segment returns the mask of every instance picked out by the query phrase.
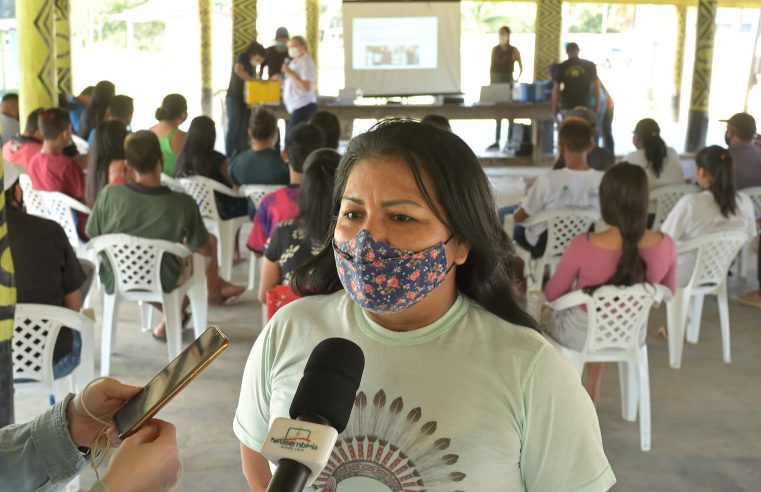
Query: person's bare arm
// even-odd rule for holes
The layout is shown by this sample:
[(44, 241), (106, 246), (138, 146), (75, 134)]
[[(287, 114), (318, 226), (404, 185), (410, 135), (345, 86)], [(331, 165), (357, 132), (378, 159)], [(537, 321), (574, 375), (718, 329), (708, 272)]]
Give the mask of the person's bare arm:
[(517, 224), (520, 223), (524, 222), (529, 216), (526, 212), (522, 207), (520, 207), (514, 212), (513, 217), (513, 222)]
[(81, 294), (79, 289), (76, 290), (64, 295), (63, 300), (63, 306), (68, 309), (78, 312), (81, 308)]
[(598, 77), (595, 81), (595, 89), (594, 87), (596, 105), (596, 109), (595, 109), (598, 114), (601, 112), (601, 82), (599, 78)]
[(239, 63), (235, 63), (234, 68), (234, 73), (240, 78), (245, 81), (249, 81), (256, 80), (256, 77), (249, 74), (246, 70), (243, 64)]
[(175, 153), (179, 154), (186, 137), (186, 133), (182, 131), (177, 131), (172, 137), (170, 144)]
[(519, 69), (519, 73), (515, 80), (518, 80), (521, 76), (523, 72), (523, 66), (520, 52), (516, 47), (514, 53), (515, 53), (514, 60), (518, 63)]
[(229, 174), (229, 169), (228, 160), (225, 160), (220, 167), (220, 172), (227, 182), (231, 184), (232, 186), (232, 181)]
[(266, 294), (268, 290), (278, 285), (280, 278), (280, 268), (278, 264), (269, 260), (269, 259), (263, 256), (258, 296), (259, 300), (263, 305), (266, 301)]
[(560, 85), (558, 82), (554, 82), (553, 87), (551, 99), (551, 109), (553, 118), (556, 118), (558, 114), (558, 102), (560, 94)]
[(240, 446), (243, 472), (250, 489), (253, 492), (264, 492), (266, 489), (272, 477), (268, 462), (264, 456), (241, 443)]

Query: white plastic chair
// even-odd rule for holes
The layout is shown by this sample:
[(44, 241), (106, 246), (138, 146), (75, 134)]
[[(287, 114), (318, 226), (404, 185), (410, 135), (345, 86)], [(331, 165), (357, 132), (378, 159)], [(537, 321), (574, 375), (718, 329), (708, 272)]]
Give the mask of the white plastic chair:
[[(89, 318), (75, 311), (62, 307), (51, 305), (18, 303), (15, 308), (14, 335), (12, 339), (13, 375), (14, 379), (27, 379), (32, 381), (15, 384), (15, 389), (19, 394), (54, 395), (56, 401), (62, 401), (69, 392), (76, 393), (81, 390), (94, 378), (94, 322)], [(82, 341), (80, 363), (68, 376), (55, 380), (53, 376), (53, 354), (55, 342), (62, 327), (67, 327), (80, 333)]]
[(641, 450), (646, 451), (651, 448), (651, 422), (649, 374), (647, 345), (639, 342), (641, 330), (646, 330), (651, 307), (671, 297), (670, 291), (662, 285), (639, 284), (628, 287), (602, 286), (590, 295), (578, 290), (567, 294), (550, 303), (551, 308), (557, 311), (585, 305), (588, 313), (587, 335), (584, 348), (579, 352), (563, 346), (553, 339), (549, 339), (571, 363), (581, 376), (585, 364), (589, 362), (618, 362), (621, 391), (622, 417), (628, 421), (635, 421), (639, 409)]
[(45, 217), (58, 223), (64, 230), (69, 241), (79, 256), (86, 257), (85, 242), (80, 239), (74, 214), (78, 212), (89, 215), (91, 214), (91, 209), (77, 200), (59, 192), (42, 191), (38, 191), (45, 209)]
[[(162, 303), (166, 322), (166, 330), (168, 357), (171, 362), (181, 351), (182, 309), (183, 298), (187, 295), (190, 301), (195, 335), (200, 336), (206, 328), (207, 320), (207, 292), (205, 259), (200, 255), (194, 254), (184, 245), (161, 240), (152, 240), (121, 234), (109, 234), (92, 239), (87, 245), (97, 253), (104, 252), (112, 267), (114, 274), (114, 293), (108, 294), (103, 288), (103, 322), (101, 356), (101, 375), (106, 376), (110, 373), (110, 357), (115, 344), (115, 330), (119, 304), (122, 301), (147, 303), (152, 302)], [(192, 267), (192, 272), (188, 278), (171, 292), (163, 292), (161, 281), (161, 261), (165, 254), (175, 255), (186, 268)]]
[[(516, 252), (526, 265), (527, 291), (541, 290), (545, 267), (549, 265), (551, 274), (553, 274), (562, 255), (571, 240), (578, 235), (587, 232), (600, 216), (599, 212), (594, 210), (569, 208), (561, 210), (545, 210), (530, 217), (520, 224), (526, 228), (543, 223), (547, 224), (547, 243), (543, 256), (538, 258), (532, 258), (531, 253), (516, 243)], [(512, 237), (514, 224), (511, 216), (505, 219), (505, 229)]]
[(46, 217), (46, 209), (39, 191), (35, 190), (32, 185), (31, 179), (28, 174), (19, 174), (19, 183), (22, 189), (24, 202), (27, 213), (38, 216)]
[[(752, 250), (756, 247), (758, 247), (758, 233), (755, 236), (745, 243), (737, 259), (737, 266), (738, 274), (742, 279), (747, 279), (748, 273), (751, 263), (750, 259)], [(748, 195), (753, 203), (756, 220), (761, 219), (761, 186), (757, 187), (746, 188), (738, 191), (744, 194)]]
[(654, 230), (660, 230), (661, 226), (670, 212), (681, 198), (688, 194), (700, 191), (700, 187), (690, 184), (677, 184), (659, 187), (654, 189), (650, 193), (650, 200), (655, 203), (655, 215), (651, 229)]
[(186, 191), (178, 180), (167, 175), (162, 172), (160, 176), (160, 180), (162, 185), (169, 187), (173, 191), (179, 193), (186, 193)]
[(211, 179), (199, 176), (178, 179), (187, 194), (191, 195), (195, 200), (209, 232), (218, 238), (217, 252), (220, 276), (227, 281), (231, 280), (236, 234), (242, 225), (246, 224), (249, 220), (247, 215), (224, 220), (220, 217), (215, 199), (214, 192), (234, 197), (241, 198), (235, 191)]
[[(685, 333), (687, 341), (694, 343), (698, 342), (703, 303), (705, 295), (717, 295), (720, 319), (724, 363), (731, 363), (729, 314), (727, 292), (727, 275), (733, 260), (747, 239), (747, 235), (741, 231), (725, 231), (708, 234), (688, 241), (679, 246), (677, 251), (680, 255), (690, 252), (696, 252), (695, 265), (691, 276), (686, 286), (677, 288), (677, 292), (667, 306), (669, 357), (671, 367), (679, 368), (681, 364)], [(692, 302), (692, 317), (689, 327), (686, 327), (690, 302)]]
[[(281, 188), (281, 185), (245, 185), (240, 188), (240, 194), (247, 197), (253, 204), (255, 208), (258, 208), (264, 196)], [(252, 251), (250, 255), (248, 282), (247, 288), (250, 290), (255, 290), (255, 280), (257, 268), (257, 264), (263, 260), (257, 257)]]

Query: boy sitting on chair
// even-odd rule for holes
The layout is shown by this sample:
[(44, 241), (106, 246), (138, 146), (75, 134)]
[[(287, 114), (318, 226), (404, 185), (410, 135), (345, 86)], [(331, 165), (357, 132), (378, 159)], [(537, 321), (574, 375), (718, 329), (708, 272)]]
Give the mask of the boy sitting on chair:
[[(216, 239), (208, 234), (196, 203), (190, 195), (174, 192), (161, 184), (161, 174), (163, 167), (163, 158), (158, 139), (151, 131), (138, 131), (128, 136), (125, 141), (125, 154), (128, 165), (135, 170), (137, 177), (136, 182), (117, 186), (108, 186), (101, 191), (95, 203), (87, 227), (87, 236), (94, 237), (107, 234), (122, 233), (149, 239), (157, 239), (186, 244), (190, 249), (208, 257), (207, 278), (209, 305), (217, 305), (232, 300), (242, 294), (245, 289), (225, 281), (218, 276), (217, 250)], [(181, 265), (177, 258), (167, 254), (162, 261), (161, 280), (164, 291), (169, 292), (175, 288), (182, 276)], [(106, 292), (114, 292), (114, 277), (112, 267), (107, 261), (101, 261), (100, 277)], [(154, 336), (165, 339), (165, 319), (154, 330)]]

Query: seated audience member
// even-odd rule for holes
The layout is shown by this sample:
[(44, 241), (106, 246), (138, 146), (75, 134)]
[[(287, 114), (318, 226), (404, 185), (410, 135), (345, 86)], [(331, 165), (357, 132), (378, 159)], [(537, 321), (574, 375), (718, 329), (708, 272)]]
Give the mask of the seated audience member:
[(79, 125), (80, 119), (85, 109), (89, 105), (94, 88), (93, 86), (88, 86), (80, 92), (79, 96), (68, 95), (64, 95), (65, 100), (61, 107), (69, 111), (70, 121), (71, 121), (73, 133), (78, 134)]
[[(561, 210), (571, 208), (578, 208), (599, 210), (598, 190), (603, 173), (597, 170), (590, 169), (587, 163), (587, 155), (593, 146), (593, 133), (591, 127), (583, 120), (573, 117), (565, 120), (559, 130), (558, 143), (559, 149), (566, 162), (566, 167), (539, 176), (515, 212), (513, 219), (516, 225), (522, 223), (532, 215), (544, 210)], [(519, 225), (515, 227), (513, 239), (535, 257), (543, 256), (547, 241), (546, 224), (538, 224), (525, 229)]]
[(439, 115), (432, 114), (434, 115), (427, 115), (421, 119), (421, 123), (429, 124), (439, 128), (443, 130), (451, 132), (452, 131), (451, 126), (449, 121), (446, 117)]
[(325, 136), (325, 146), (332, 149), (337, 150), (339, 146), (340, 133), (341, 129), (339, 120), (335, 114), (328, 111), (321, 110), (316, 112), (308, 121), (322, 130)]
[(756, 123), (754, 118), (746, 113), (737, 113), (728, 119), (725, 137), (734, 165), (735, 173), (735, 184), (738, 190), (751, 187), (761, 186), (761, 149), (753, 143), (756, 136)]
[(113, 120), (101, 122), (92, 134), (96, 136), (89, 155), (88, 171), (86, 181), (86, 202), (89, 207), (93, 206), (99, 193), (107, 184), (124, 184), (135, 181), (134, 169), (127, 165), (124, 148), (124, 141), (129, 133), (126, 126), (120, 121)]
[[(756, 233), (755, 217), (753, 205), (748, 196), (735, 191), (733, 162), (728, 150), (718, 146), (712, 146), (702, 149), (696, 156), (696, 172), (698, 184), (704, 191), (688, 194), (680, 199), (668, 215), (661, 227), (661, 231), (669, 235), (679, 244), (703, 235), (724, 230), (740, 230), (746, 232), (750, 238)], [(696, 253), (691, 252), (678, 257), (677, 286), (685, 286), (693, 272)]]
[[(595, 169), (603, 172), (615, 163), (615, 157), (608, 149), (599, 147), (595, 141), (594, 146), (587, 156), (587, 162), (590, 168)], [(596, 113), (592, 110), (583, 106), (579, 106), (568, 112), (568, 117), (576, 117), (582, 119), (588, 123), (592, 129), (593, 136), (597, 131), (597, 125), (598, 119)], [(552, 169), (560, 169), (565, 167), (565, 160), (561, 154)]]
[[(175, 172), (176, 177), (201, 176), (211, 179), (228, 187), (232, 186), (229, 180), (227, 157), (214, 149), (216, 138), (216, 130), (214, 121), (206, 116), (199, 116), (192, 120), (182, 149), (178, 157)], [(218, 211), (222, 219), (228, 219), (248, 215), (248, 200), (243, 197), (233, 197), (215, 192), (214, 193)]]
[[(174, 192), (161, 184), (162, 154), (158, 138), (150, 131), (138, 131), (128, 136), (125, 142), (125, 154), (128, 164), (136, 172), (136, 181), (122, 186), (107, 186), (99, 193), (87, 227), (88, 236), (92, 237), (115, 233), (123, 233), (148, 239), (157, 239), (184, 243), (190, 248), (208, 258), (207, 276), (209, 305), (217, 305), (240, 295), (246, 289), (228, 283), (219, 277), (216, 250), (216, 240), (208, 234), (195, 201), (187, 194)], [(163, 291), (168, 292), (174, 289), (183, 274), (180, 262), (173, 255), (165, 255), (162, 261), (161, 279)], [(113, 292), (114, 278), (112, 267), (107, 261), (102, 261), (99, 274), (106, 292)], [(165, 337), (165, 327), (163, 322), (154, 329), (154, 336), (161, 338)]]
[[(75, 159), (64, 154), (63, 150), (67, 146), (71, 136), (71, 126), (67, 112), (59, 108), (49, 108), (40, 112), (38, 120), (40, 129), (44, 138), (42, 149), (28, 162), (28, 172), (34, 189), (45, 191), (57, 191), (83, 202), (85, 197), (84, 171)], [(77, 214), (80, 219), (80, 233), (87, 219), (86, 215)]]
[[(23, 193), (18, 182), (18, 171), (7, 162), (4, 166), (4, 184), (9, 244), (14, 263), (14, 274), (18, 303), (33, 303), (64, 307), (78, 312), (89, 290), (94, 274), (95, 266), (88, 260), (77, 258), (62, 227), (54, 221), (25, 213), (23, 205)], [(64, 377), (71, 373), (79, 363), (81, 351), (81, 338), (79, 333), (64, 327), (60, 331), (55, 343), (53, 355), (53, 374), (56, 379)]]
[(259, 287), (259, 298), (262, 303), (266, 302), (266, 292), (277, 285), (288, 285), (294, 269), (318, 254), (325, 246), (331, 219), (331, 202), (336, 170), (341, 156), (332, 149), (320, 149), (311, 153), (304, 163), (303, 181), (298, 199), (299, 205), (299, 213), (297, 218), (280, 222), (275, 228), (266, 245)]
[[(131, 97), (124, 95), (115, 95), (112, 98), (108, 106), (105, 116), (104, 121), (118, 121), (124, 124), (127, 129), (130, 129), (134, 110), (134, 102)], [(95, 138), (97, 131), (97, 125), (90, 134), (88, 142), (91, 148), (94, 146)]]
[(150, 129), (158, 137), (163, 155), (163, 172), (169, 176), (174, 176), (177, 156), (181, 150), (186, 137), (186, 133), (178, 128), (188, 118), (186, 98), (179, 94), (169, 94), (163, 99), (162, 104), (155, 112), (155, 117), (159, 122)]
[(20, 133), (20, 120), (18, 95), (13, 93), (6, 93), (0, 102), (0, 147), (7, 142), (14, 136)]
[(273, 113), (265, 108), (258, 108), (251, 116), (248, 130), (251, 142), (251, 147), (235, 155), (230, 164), (230, 179), (236, 185), (260, 184), (269, 185), (288, 184), (289, 180), (288, 166), (283, 160), (280, 153), (273, 148), (278, 137), (277, 119)]
[(277, 224), (282, 221), (292, 219), (298, 216), (299, 210), (298, 198), (302, 179), (303, 164), (308, 156), (315, 150), (324, 146), (324, 135), (320, 129), (309, 123), (301, 123), (293, 127), (286, 141), (283, 156), (288, 163), (290, 178), (290, 184), (266, 195), (262, 199), (254, 217), (253, 226), (247, 244), (248, 248), (258, 255), (262, 255), (267, 240)]
[(653, 119), (647, 118), (639, 121), (635, 127), (633, 134), (633, 143), (637, 150), (625, 156), (624, 161), (643, 167), (648, 177), (648, 183), (650, 190), (663, 186), (684, 183), (685, 179), (678, 154), (673, 148), (667, 147), (660, 135), (659, 125)]
[(13, 164), (22, 165), (26, 167), (33, 156), (40, 152), (42, 147), (43, 137), (39, 128), (38, 117), (43, 108), (38, 108), (31, 112), (28, 117), (25, 126), (24, 132), (13, 137), (2, 146), (2, 155), (4, 160)]
[[(14, 491), (49, 490), (61, 490), (95, 457), (90, 448), (98, 437), (103, 426), (89, 415), (89, 411), (110, 423), (116, 411), (139, 392), (140, 388), (126, 385), (109, 378), (94, 383), (79, 395), (70, 395), (27, 423), (6, 426), (0, 429), (0, 474), (3, 478), (3, 490)], [(175, 427), (170, 423), (152, 418), (133, 435), (125, 439), (111, 458), (106, 473), (87, 490), (91, 492), (168, 492), (177, 488), (182, 468), (178, 453)], [(105, 448), (119, 445), (112, 424), (100, 446)]]
[(107, 109), (115, 93), (115, 87), (112, 82), (103, 80), (97, 83), (93, 89), (90, 99), (80, 118), (77, 135), (84, 140), (88, 141), (92, 130), (96, 128), (98, 124), (105, 119)]
[[(543, 289), (548, 301), (553, 301), (570, 291), (583, 289), (589, 291), (604, 285), (629, 286), (638, 283), (662, 284), (675, 292), (676, 260), (676, 249), (672, 239), (661, 232), (646, 230), (648, 199), (647, 177), (644, 171), (638, 166), (623, 162), (606, 171), (600, 184), (600, 199), (602, 219), (611, 227), (604, 232), (582, 234), (572, 240), (563, 254), (556, 272)], [(554, 313), (554, 319), (545, 330), (547, 335), (567, 347), (579, 351), (583, 349), (587, 334), (587, 314), (584, 305)], [(586, 365), (587, 371), (586, 387), (593, 401), (597, 400), (604, 367), (604, 363), (591, 363)], [(646, 326), (640, 332), (640, 342), (645, 344)]]

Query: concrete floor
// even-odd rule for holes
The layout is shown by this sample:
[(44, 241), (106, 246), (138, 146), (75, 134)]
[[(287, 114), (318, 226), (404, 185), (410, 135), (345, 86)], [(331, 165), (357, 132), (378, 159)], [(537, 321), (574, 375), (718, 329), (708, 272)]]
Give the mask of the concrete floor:
[[(761, 311), (730, 300), (732, 347), (732, 364), (722, 363), (717, 309), (714, 300), (708, 299), (705, 304), (700, 342), (696, 345), (686, 344), (682, 370), (669, 369), (666, 340), (657, 334), (657, 328), (665, 324), (665, 307), (651, 314), (649, 339), (652, 404), (652, 451), (640, 452), (638, 424), (622, 421), (620, 414), (618, 380), (615, 368), (611, 367), (605, 381), (598, 412), (606, 453), (618, 480), (615, 491), (742, 491), (761, 490), (761, 328)], [(184, 470), (184, 478), (178, 491), (230, 491), (245, 490), (246, 485), (240, 470), (239, 445), (232, 431), (232, 420), (237, 401), (242, 370), (253, 341), (261, 329), (260, 303), (248, 292), (235, 306), (209, 309), (209, 322), (218, 324), (232, 341), (231, 347), (161, 412), (158, 417), (175, 422)], [(112, 359), (112, 375), (125, 383), (143, 385), (166, 364), (166, 346), (139, 330), (137, 306), (125, 305), (121, 309), (116, 353)], [(24, 421), (45, 409), (45, 398), (16, 396), (17, 421)], [(731, 299), (757, 285), (730, 279)], [(235, 269), (235, 280), (242, 284), (245, 280), (246, 264)], [(82, 475), (82, 485), (86, 487), (95, 477), (88, 468)], [(185, 343), (191, 341), (193, 332), (185, 332)], [(96, 331), (96, 347), (100, 337)]]

